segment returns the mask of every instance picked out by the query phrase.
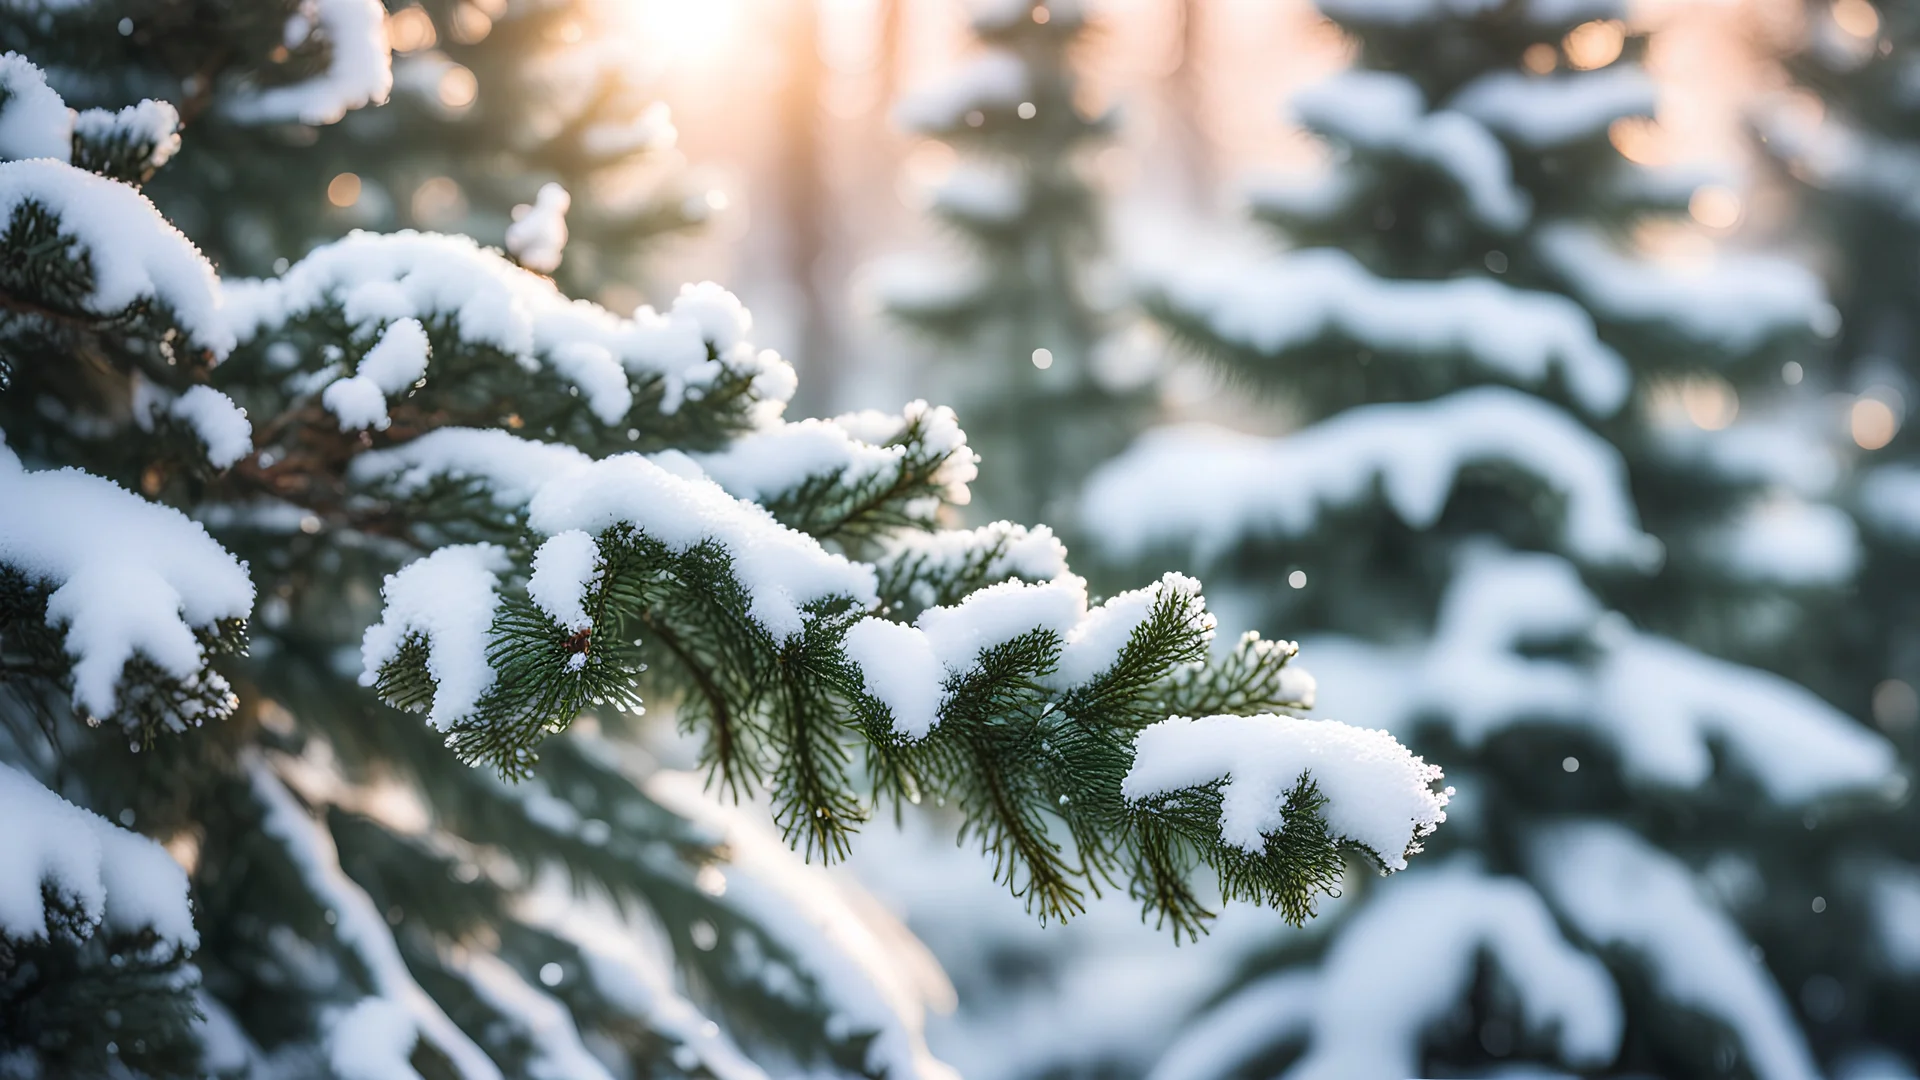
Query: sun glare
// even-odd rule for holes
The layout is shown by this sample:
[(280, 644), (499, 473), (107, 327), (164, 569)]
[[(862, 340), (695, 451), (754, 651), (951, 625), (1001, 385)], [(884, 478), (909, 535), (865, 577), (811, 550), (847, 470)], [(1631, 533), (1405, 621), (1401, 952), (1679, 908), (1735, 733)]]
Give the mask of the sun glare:
[(621, 21), (631, 28), (642, 48), (671, 64), (684, 65), (711, 63), (738, 44), (745, 28), (747, 0), (627, 0), (615, 6), (621, 10)]

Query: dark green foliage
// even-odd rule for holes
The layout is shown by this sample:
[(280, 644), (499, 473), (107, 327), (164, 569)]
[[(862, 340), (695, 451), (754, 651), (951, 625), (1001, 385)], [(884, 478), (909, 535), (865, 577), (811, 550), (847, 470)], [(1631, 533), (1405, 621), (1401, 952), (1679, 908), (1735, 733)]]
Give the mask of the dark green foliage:
[(157, 940), (150, 931), (135, 936), (101, 928), (65, 897), (43, 885), (49, 936), (23, 940), (0, 936), (0, 1074), (24, 1065), (31, 1076), (103, 1076), (124, 1067), (155, 1080), (187, 1080), (201, 1076), (199, 1044), (187, 1027), (199, 1015), (192, 996), (198, 976), (182, 948)]

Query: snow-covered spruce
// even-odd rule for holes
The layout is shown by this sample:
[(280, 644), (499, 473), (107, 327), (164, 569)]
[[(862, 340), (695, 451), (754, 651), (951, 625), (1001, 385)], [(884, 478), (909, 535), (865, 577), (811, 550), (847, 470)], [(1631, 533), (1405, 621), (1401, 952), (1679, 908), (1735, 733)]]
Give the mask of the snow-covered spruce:
[[(1637, 631), (1601, 608), (1571, 565), (1553, 556), (1488, 550), (1467, 557), (1442, 601), (1432, 643), (1424, 649), (1376, 646), (1331, 636), (1307, 642), (1322, 674), (1328, 677), (1332, 706), (1350, 715), (1363, 715), (1410, 739), (1423, 723), (1445, 724), (1457, 744), (1472, 751), (1514, 726), (1543, 724), (1578, 728), (1611, 746), (1628, 781), (1675, 790), (1694, 790), (1714, 776), (1716, 746), (1725, 748), (1732, 768), (1750, 777), (1778, 804), (1800, 805), (1846, 796), (1895, 795), (1904, 788), (1889, 744), (1810, 692), (1778, 676), (1715, 658), (1670, 640)], [(1528, 648), (1545, 642), (1584, 643), (1582, 658), (1529, 654)]]
[(86, 260), (85, 291), (73, 296), (53, 291), (21, 297), (49, 310), (105, 320), (120, 318), (142, 302), (150, 303), (187, 334), (188, 343), (220, 360), (234, 347), (234, 336), (223, 313), (221, 291), (210, 264), (187, 238), (163, 218), (146, 197), (130, 186), (54, 159), (40, 159), (0, 162), (0, 228), (9, 243), (27, 243), (27, 236), (42, 233), (66, 239), (70, 260)]
[(1406, 356), (1430, 373), (1440, 360), (1534, 389), (1558, 376), (1584, 412), (1603, 417), (1615, 414), (1626, 400), (1631, 381), (1624, 360), (1598, 338), (1593, 321), (1580, 306), (1557, 294), (1518, 289), (1482, 276), (1429, 281), (1384, 279), (1367, 272), (1351, 255), (1336, 249), (1311, 249), (1256, 266), (1181, 272), (1151, 283), (1149, 302), (1178, 327), (1190, 321), (1204, 326), (1208, 334), (1262, 362), (1310, 349), (1328, 356), (1330, 365), (1343, 369), (1357, 349), (1371, 350), (1387, 362)]
[[(1214, 627), (1195, 582), (1178, 574), (1094, 606), (1051, 535), (1002, 524), (964, 533), (906, 534), (882, 547), (879, 565), (853, 560), (721, 488), (690, 456), (628, 454), (597, 460), (493, 433), (446, 430), (361, 458), (359, 478), (399, 498), (458, 476), (525, 510), (525, 525), (538, 540), (524, 570), (491, 545), (445, 547), (388, 578), (384, 618), (366, 634), (364, 678), (394, 703), (422, 709), (466, 759), (523, 774), (539, 741), (568, 722), (587, 697), (636, 706), (627, 641), (665, 635), (683, 664), (716, 652), (753, 656), (746, 679), (707, 665), (694, 669), (695, 703), (716, 726), (724, 768), (773, 777), (784, 826), (830, 854), (869, 809), (846, 796), (837, 745), (862, 735), (904, 794), (935, 792), (974, 816), (997, 821), (1015, 810), (989, 792), (1010, 789), (1074, 823), (1122, 819), (1115, 774), (1046, 746), (1096, 740), (1124, 766), (1132, 735), (1185, 704), (1224, 700), (1272, 709), (1305, 705), (1312, 683), (1287, 666), (1292, 648), (1242, 646), (1213, 679), (1200, 677)], [(1376, 815), (1406, 812), (1400, 841), (1356, 824), (1366, 782), (1383, 774), (1341, 764), (1387, 753), (1379, 744), (1331, 740), (1340, 725), (1283, 726), (1261, 752), (1284, 754), (1297, 744), (1328, 771), (1323, 793), (1291, 839), (1327, 852), (1353, 844), (1395, 869), (1434, 823), (1443, 795), (1418, 805), (1378, 801)], [(859, 472), (897, 468), (897, 456), (816, 422), (739, 440), (731, 457), (705, 459), (740, 488), (767, 498), (826, 469)], [(1025, 820), (1005, 831), (1011, 857), (1042, 864), (1029, 886), (1047, 910), (1068, 913), (1077, 906), (1076, 871)], [(1251, 895), (1303, 913), (1311, 891), (1240, 833), (1240, 853), (1216, 861), (1253, 860)], [(1171, 837), (1085, 834), (1132, 875), (1166, 864), (1157, 848)], [(883, 583), (926, 601), (911, 625), (883, 615)], [(1014, 716), (1041, 753), (1007, 753), (1005, 715)], [(961, 776), (935, 766), (963, 745), (976, 765)], [(902, 421), (853, 418), (852, 426), (885, 435)], [(1188, 929), (1200, 915), (1182, 907), (1174, 921)]]
[(385, 7), (377, 0), (316, 0), (290, 15), (283, 34), (287, 48), (324, 52), (326, 66), (308, 78), (226, 99), (226, 113), (242, 123), (296, 122), (312, 125), (337, 123), (347, 112), (385, 101), (393, 85), (392, 57), (387, 34)]
[(419, 342), (409, 330), (387, 363), (376, 356), (395, 325), (411, 321), (426, 330), (426, 346), (436, 361), (425, 375), (431, 386), (435, 369), (455, 375), (512, 364), (529, 373), (550, 369), (583, 400), (598, 423), (608, 428), (633, 419), (674, 415), (688, 402), (725, 388), (742, 388), (767, 417), (776, 416), (793, 391), (793, 370), (771, 352), (756, 350), (746, 339), (752, 319), (731, 293), (711, 283), (684, 286), (667, 314), (645, 307), (624, 318), (591, 303), (567, 299), (552, 282), (463, 237), (403, 232), (389, 235), (358, 233), (315, 250), (276, 279), (226, 282), (224, 292), (230, 324), (242, 343), (269, 343), (309, 326), (341, 319), (352, 329), (378, 371), (357, 371), (327, 403), (348, 427), (378, 426), (386, 407), (375, 400), (402, 392), (415, 381)]
[[(21, 610), (43, 609), (45, 630), (53, 632), (68, 665), (73, 707), (86, 716), (119, 719), (137, 728), (154, 723), (174, 730), (225, 714), (233, 705), (225, 681), (206, 668), (208, 648), (237, 644), (237, 623), (251, 610), (255, 590), (245, 567), (209, 536), (203, 527), (172, 508), (151, 503), (106, 480), (71, 469), (28, 472), (9, 448), (0, 449), (0, 562), (0, 586), (22, 589)], [(125, 681), (130, 664), (142, 666), (131, 686)]]
[[(52, 933), (84, 938), (100, 931), (131, 935), (150, 929), (161, 947), (192, 951), (199, 943), (188, 902), (186, 876), (161, 846), (64, 800), (15, 768), (0, 762), (0, 818), (9, 824), (0, 835), (0, 941), (44, 940)], [(46, 901), (52, 900), (58, 910), (49, 911)]]
[(1081, 514), (1111, 552), (1128, 559), (1162, 547), (1187, 550), (1204, 563), (1253, 538), (1296, 538), (1315, 528), (1323, 512), (1360, 503), (1379, 491), (1395, 513), (1416, 529), (1437, 522), (1463, 468), (1494, 462), (1538, 479), (1566, 499), (1561, 543), (1577, 558), (1603, 564), (1642, 566), (1658, 563), (1660, 542), (1642, 532), (1625, 484), (1625, 467), (1615, 448), (1539, 398), (1504, 388), (1483, 386), (1430, 402), (1383, 404), (1355, 409), (1290, 436), (1270, 440), (1197, 425), (1152, 431), (1090, 478)]
[(517, 206), (505, 237), (505, 248), (521, 265), (537, 272), (551, 273), (561, 264), (568, 235), (565, 216), (571, 204), (571, 197), (563, 186), (549, 182), (540, 188), (533, 203)]

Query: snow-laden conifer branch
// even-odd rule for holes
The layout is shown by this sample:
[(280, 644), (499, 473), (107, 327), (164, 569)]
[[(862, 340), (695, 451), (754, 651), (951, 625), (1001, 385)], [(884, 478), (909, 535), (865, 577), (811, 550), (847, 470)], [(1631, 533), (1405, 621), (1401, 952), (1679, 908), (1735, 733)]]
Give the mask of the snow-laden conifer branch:
[[(1267, 708), (1301, 706), (1310, 686), (1284, 667), (1292, 648), (1248, 642), (1215, 674), (1203, 674), (1213, 624), (1193, 581), (1177, 576), (1093, 606), (1050, 535), (1001, 525), (962, 534), (906, 534), (880, 545), (879, 565), (852, 561), (724, 490), (687, 455), (618, 455), (598, 462), (476, 432), (445, 430), (362, 459), (360, 476), (401, 497), (454, 476), (525, 503), (527, 559), (492, 544), (444, 547), (388, 579), (386, 615), (366, 636), (366, 677), (390, 703), (424, 711), (464, 759), (524, 776), (539, 742), (589, 706), (638, 709), (642, 681), (685, 696), (682, 711), (705, 729), (711, 760), (729, 784), (768, 783), (782, 828), (809, 851), (834, 856), (870, 809), (852, 784), (854, 753), (863, 744), (882, 797), (939, 798), (955, 803), (1001, 862), (1006, 880), (1050, 915), (1077, 911), (1083, 879), (1158, 879), (1142, 898), (1166, 908), (1176, 878), (1199, 863), (1226, 868), (1237, 894), (1280, 905), (1297, 918), (1334, 871), (1303, 876), (1304, 856), (1219, 855), (1221, 843), (1190, 823), (1173, 832), (1137, 828), (1119, 796), (1136, 732), (1166, 718), (1169, 703), (1216, 701)], [(904, 455), (811, 425), (790, 425), (703, 461), (738, 489), (765, 497), (828, 462), (844, 470), (902, 469)], [(1321, 810), (1352, 794), (1345, 787), (1304, 803), (1289, 843), (1318, 851), (1322, 867), (1338, 865), (1337, 846), (1368, 839), (1325, 833)], [(910, 625), (882, 607), (881, 578), (918, 612)], [(1183, 891), (1172, 914), (1178, 929), (1193, 929), (1205, 911)], [(1049, 820), (1063, 818), (1075, 844), (1071, 853), (1050, 836)], [(912, 429), (917, 410), (873, 430)], [(747, 446), (796, 461), (753, 462)], [(1379, 856), (1392, 866), (1405, 854), (1405, 841)], [(957, 431), (934, 445), (962, 447)], [(792, 445), (824, 450), (794, 456)]]
[(1283, 439), (1265, 439), (1197, 426), (1153, 431), (1091, 477), (1081, 513), (1109, 550), (1125, 559), (1159, 548), (1187, 549), (1205, 562), (1253, 539), (1298, 537), (1312, 529), (1324, 513), (1380, 497), (1414, 529), (1437, 523), (1465, 469), (1490, 464), (1540, 481), (1563, 501), (1559, 541), (1573, 555), (1594, 563), (1634, 566), (1658, 563), (1660, 542), (1641, 531), (1618, 451), (1561, 411), (1534, 397), (1500, 387), (1465, 390), (1435, 401), (1362, 407)]
[(74, 709), (83, 716), (117, 721), (137, 743), (161, 731), (178, 731), (228, 714), (234, 698), (225, 680), (208, 667), (209, 654), (235, 650), (243, 644), (241, 622), (250, 612), (255, 590), (245, 568), (197, 524), (171, 508), (152, 503), (110, 482), (75, 470), (29, 471), (0, 443), (0, 568), (0, 679), (37, 678), (68, 686)]
[(1554, 386), (1594, 417), (1612, 416), (1625, 403), (1631, 380), (1624, 360), (1598, 337), (1592, 318), (1577, 304), (1556, 294), (1518, 289), (1482, 276), (1418, 282), (1384, 279), (1367, 272), (1351, 255), (1336, 249), (1310, 249), (1258, 267), (1221, 272), (1172, 274), (1149, 284), (1143, 302), (1184, 340), (1249, 379), (1265, 383), (1283, 377), (1292, 385), (1327, 391), (1338, 397), (1352, 392), (1354, 355), (1368, 357), (1367, 391), (1373, 395), (1424, 396), (1456, 386), (1467, 371), (1535, 389)]
[[(1432, 647), (1414, 653), (1331, 638), (1311, 642), (1318, 666), (1334, 688), (1335, 706), (1358, 711), (1409, 738), (1424, 723), (1444, 724), (1458, 744), (1472, 751), (1518, 725), (1542, 724), (1581, 729), (1608, 744), (1629, 782), (1678, 790), (1693, 789), (1713, 778), (1719, 751), (1736, 772), (1752, 779), (1773, 800), (1790, 806), (1840, 798), (1894, 798), (1906, 789), (1890, 744), (1810, 692), (1776, 675), (1730, 663), (1634, 628), (1605, 612), (1571, 565), (1551, 555), (1481, 551), (1467, 558), (1442, 601)], [(1538, 656), (1529, 652), (1551, 643), (1562, 651)]]

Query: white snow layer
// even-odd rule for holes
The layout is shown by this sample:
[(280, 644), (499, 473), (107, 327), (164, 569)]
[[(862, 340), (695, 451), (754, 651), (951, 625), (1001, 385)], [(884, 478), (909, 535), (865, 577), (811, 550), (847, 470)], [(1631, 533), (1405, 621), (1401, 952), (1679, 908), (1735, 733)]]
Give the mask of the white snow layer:
[(78, 113), (74, 120), (74, 134), (82, 143), (105, 144), (118, 143), (129, 146), (147, 145), (150, 149), (144, 163), (149, 169), (157, 169), (168, 162), (181, 146), (180, 117), (174, 106), (166, 101), (147, 99), (116, 111), (89, 109)]
[(224, 469), (252, 453), (252, 429), (245, 411), (223, 393), (205, 385), (194, 385), (168, 403), (167, 410), (170, 415), (189, 425), (204, 444), (208, 461), (215, 467)]
[(1619, 996), (1605, 965), (1566, 941), (1545, 902), (1521, 879), (1489, 875), (1464, 858), (1386, 881), (1343, 927), (1316, 971), (1290, 971), (1247, 987), (1215, 1009), (1168, 1051), (1150, 1080), (1192, 1080), (1230, 1074), (1232, 1066), (1286, 1042), (1305, 1038), (1306, 1052), (1285, 1075), (1290, 1080), (1311, 1080), (1420, 1075), (1422, 1041), (1431, 1027), (1447, 1017), (1473, 982), (1481, 955), (1489, 956), (1514, 990), (1525, 1031), (1551, 1039), (1564, 1063), (1579, 1069), (1604, 1066), (1616, 1056), (1624, 1025)]
[(1223, 781), (1220, 824), (1221, 841), (1257, 854), (1265, 849), (1267, 835), (1280, 832), (1286, 797), (1301, 780), (1311, 778), (1327, 801), (1319, 813), (1332, 837), (1365, 846), (1390, 870), (1405, 869), (1408, 854), (1443, 821), (1451, 789), (1434, 791), (1442, 771), (1411, 753), (1387, 732), (1322, 720), (1265, 714), (1251, 716), (1173, 717), (1144, 729), (1135, 739), (1135, 761), (1121, 784), (1124, 797), (1132, 802)]
[(383, 328), (377, 341), (361, 360), (354, 375), (337, 379), (322, 391), (322, 403), (339, 421), (342, 431), (370, 428), (384, 430), (390, 422), (386, 407), (387, 399), (407, 391), (427, 375), (430, 347), (425, 329), (417, 318), (407, 317), (395, 320)]
[(1549, 149), (1582, 140), (1603, 137), (1612, 122), (1627, 117), (1652, 117), (1655, 109), (1655, 86), (1640, 68), (1623, 65), (1590, 72), (1575, 72), (1542, 77), (1511, 71), (1497, 71), (1480, 76), (1456, 92), (1448, 101), (1448, 107), (1471, 116), (1492, 131), (1532, 150)]
[(550, 994), (529, 984), (515, 969), (492, 954), (471, 950), (465, 956), (460, 972), (478, 997), (503, 1017), (508, 1017), (525, 1039), (530, 1052), (523, 1066), (528, 1080), (613, 1080), (612, 1074), (586, 1049), (569, 1008)]
[(512, 219), (505, 236), (505, 247), (523, 267), (542, 273), (552, 273), (561, 264), (568, 235), (565, 216), (571, 204), (571, 197), (564, 187), (556, 183), (546, 183), (538, 191), (533, 204), (515, 206)]
[(362, 685), (374, 685), (381, 667), (396, 657), (405, 641), (416, 633), (425, 638), (428, 654), (426, 665), (436, 689), (427, 722), (443, 732), (473, 711), (496, 677), (487, 659), (487, 644), (498, 601), (499, 576), (512, 565), (503, 547), (485, 543), (445, 546), (387, 576), (382, 589), (384, 604), (381, 620), (367, 629), (362, 642)]
[[(1678, 788), (1694, 788), (1711, 777), (1717, 743), (1777, 801), (1792, 805), (1850, 792), (1886, 791), (1899, 780), (1894, 755), (1886, 741), (1790, 680), (1714, 658), (1662, 638), (1638, 632), (1601, 608), (1570, 564), (1550, 555), (1482, 551), (1465, 559), (1443, 599), (1431, 645), (1424, 649), (1377, 647), (1346, 639), (1320, 638), (1305, 644), (1332, 695), (1319, 706), (1365, 716), (1406, 736), (1424, 721), (1445, 722), (1462, 745), (1472, 748), (1517, 723), (1542, 723), (1581, 727), (1612, 744), (1629, 779)], [(1583, 641), (1595, 650), (1588, 662), (1523, 653), (1528, 643)]]
[(733, 498), (709, 480), (682, 477), (639, 455), (621, 455), (588, 464), (543, 487), (529, 503), (528, 524), (548, 536), (574, 529), (596, 535), (618, 524), (628, 524), (679, 553), (709, 542), (720, 545), (731, 559), (733, 574), (749, 595), (749, 614), (776, 640), (784, 640), (803, 629), (808, 604), (844, 596), (867, 608), (878, 603), (873, 569), (826, 550), (810, 537), (780, 524), (762, 506)]
[(63, 162), (69, 162), (72, 148), (74, 117), (59, 94), (48, 86), (39, 68), (16, 52), (0, 53), (0, 160), (50, 158)]
[(1012, 108), (1026, 98), (1030, 88), (1030, 78), (1025, 61), (1012, 52), (993, 48), (982, 53), (944, 79), (910, 92), (895, 109), (895, 122), (910, 131), (933, 132), (961, 125), (969, 111)]
[(333, 915), (332, 932), (342, 947), (352, 952), (371, 981), (372, 996), (323, 1019), (330, 1061), (338, 1072), (355, 1080), (393, 1080), (415, 1076), (407, 1062), (417, 1039), (424, 1038), (442, 1053), (464, 1080), (499, 1080), (499, 1070), (412, 978), (385, 919), (368, 895), (341, 870), (332, 838), (306, 813), (261, 756), (250, 751), (244, 761), (255, 798), (262, 809), (262, 831), (278, 843), (295, 867), (309, 893)]
[(1315, 131), (1371, 153), (1394, 154), (1432, 166), (1459, 187), (1473, 215), (1489, 228), (1512, 232), (1525, 224), (1531, 213), (1531, 198), (1514, 183), (1506, 150), (1488, 130), (1467, 114), (1446, 109), (1431, 111), (1418, 85), (1400, 74), (1349, 69), (1295, 93), (1291, 107), (1301, 123)]
[(1203, 319), (1223, 338), (1264, 355), (1275, 355), (1329, 337), (1345, 337), (1374, 352), (1462, 356), (1480, 368), (1531, 386), (1540, 386), (1557, 370), (1582, 408), (1596, 416), (1612, 416), (1625, 401), (1632, 381), (1623, 359), (1599, 340), (1592, 319), (1577, 303), (1556, 294), (1521, 290), (1482, 276), (1433, 281), (1397, 281), (1375, 277), (1343, 250), (1312, 248), (1256, 267), (1182, 275), (1162, 285), (1170, 301), (1183, 312)]
[(1592, 562), (1641, 566), (1659, 560), (1660, 542), (1642, 532), (1626, 488), (1625, 467), (1615, 448), (1543, 400), (1508, 388), (1482, 386), (1428, 402), (1363, 406), (1280, 440), (1249, 436), (1199, 424), (1153, 430), (1093, 474), (1083, 494), (1081, 520), (1106, 549), (1122, 559), (1137, 558), (1156, 546), (1179, 546), (1204, 562), (1219, 557), (1251, 535), (1300, 536), (1315, 528), (1322, 510), (1360, 503), (1379, 486), (1392, 509), (1415, 529), (1432, 526), (1444, 509), (1460, 470), (1472, 464), (1497, 462), (1537, 477), (1565, 498), (1562, 538), (1569, 552)]
[(776, 413), (795, 389), (792, 368), (770, 351), (757, 351), (745, 340), (752, 318), (733, 295), (712, 282), (684, 285), (667, 315), (644, 306), (625, 319), (589, 302), (565, 298), (551, 280), (523, 269), (466, 238), (405, 232), (383, 235), (357, 232), (340, 241), (317, 248), (278, 279), (228, 282), (224, 291), (232, 325), (241, 340), (251, 340), (293, 318), (337, 304), (354, 330), (371, 334), (400, 319), (450, 326), (465, 343), (494, 347), (531, 370), (546, 362), (580, 389), (604, 423), (622, 418), (632, 398), (618, 371), (662, 380), (661, 412), (671, 414), (728, 370), (750, 376), (755, 395)]
[(417, 493), (437, 478), (478, 481), (500, 508), (517, 508), (526, 505), (543, 485), (568, 472), (592, 462), (587, 455), (569, 445), (522, 439), (502, 430), (448, 427), (436, 429), (393, 448), (363, 452), (351, 462), (349, 477), (359, 484), (382, 482), (402, 497)]
[(385, 6), (378, 0), (309, 0), (287, 22), (284, 35), (287, 48), (297, 48), (316, 37), (325, 43), (328, 59), (327, 69), (312, 77), (295, 83), (264, 88), (229, 100), (225, 110), (236, 120), (253, 123), (296, 122), (318, 126), (339, 121), (348, 111), (386, 101), (393, 83)]
[(0, 940), (45, 939), (48, 934), (43, 887), (74, 908), (89, 925), (129, 934), (149, 928), (162, 940), (192, 951), (197, 946), (184, 871), (160, 845), (64, 800), (26, 774), (0, 762), (0, 819), (8, 825), (0, 834)]
[(1877, 467), (1869, 471), (1861, 481), (1857, 495), (1864, 519), (1876, 530), (1910, 542), (1920, 539), (1920, 468), (1897, 464)]
[(535, 553), (527, 588), (529, 599), (556, 622), (571, 632), (591, 629), (593, 621), (583, 604), (599, 575), (601, 564), (597, 544), (593, 536), (578, 530), (566, 530), (547, 539)]
[(223, 317), (221, 291), (210, 263), (184, 235), (165, 220), (145, 195), (127, 185), (57, 161), (44, 159), (0, 162), (0, 220), (8, 219), (21, 204), (36, 204), (59, 220), (59, 234), (73, 241), (73, 257), (86, 254), (94, 285), (85, 302), (86, 311), (100, 316), (115, 317), (142, 300), (164, 305), (197, 345), (211, 351), (216, 359), (224, 358), (234, 345), (234, 336)]
[(1838, 317), (1819, 280), (1807, 267), (1786, 259), (1759, 256), (1727, 257), (1699, 266), (1677, 266), (1623, 254), (1598, 233), (1583, 226), (1560, 223), (1541, 226), (1535, 236), (1536, 251), (1600, 319), (1652, 324), (1679, 332), (1695, 343), (1741, 352), (1754, 350), (1781, 334), (1810, 331), (1825, 337), (1838, 329)]
[(706, 475), (735, 497), (760, 503), (796, 490), (809, 480), (836, 479), (848, 485), (897, 471), (906, 459), (909, 446), (891, 443), (911, 424), (921, 425), (920, 445), (926, 453), (947, 456), (932, 478), (947, 501), (963, 505), (971, 499), (968, 486), (977, 474), (977, 458), (966, 446), (966, 437), (951, 409), (916, 399), (897, 416), (870, 410), (829, 420), (813, 419), (764, 426), (733, 439), (724, 450), (686, 455)]
[(1582, 936), (1598, 946), (1631, 949), (1648, 969), (1661, 996), (1722, 1019), (1740, 1039), (1746, 1064), (1760, 1080), (1813, 1080), (1821, 1075), (1801, 1037), (1792, 1010), (1736, 923), (1707, 898), (1685, 865), (1624, 828), (1607, 822), (1578, 822), (1542, 828), (1529, 844), (1531, 867), (1553, 904)]
[(1853, 576), (1862, 557), (1855, 519), (1838, 507), (1823, 503), (1810, 503), (1790, 496), (1761, 501), (1711, 533), (1710, 547), (1722, 572), (1741, 579), (1791, 586), (1841, 585)]
[(991, 583), (1016, 577), (1028, 581), (1046, 581), (1067, 573), (1066, 548), (1049, 527), (1042, 525), (1030, 528), (1003, 520), (969, 530), (910, 531), (891, 536), (877, 562), (884, 566), (909, 565), (930, 576), (944, 578), (983, 560), (982, 577)]
[[(981, 653), (1038, 630), (1052, 631), (1061, 646), (1054, 671), (1043, 680), (1051, 689), (1064, 690), (1086, 684), (1110, 668), (1162, 598), (1173, 594), (1188, 600), (1193, 611), (1200, 610), (1199, 582), (1171, 572), (1150, 586), (1120, 594), (1089, 610), (1085, 580), (1069, 573), (1034, 583), (1016, 579), (1002, 581), (971, 593), (952, 607), (928, 607), (911, 626), (872, 616), (852, 626), (842, 642), (847, 656), (861, 669), (867, 693), (887, 707), (896, 731), (910, 739), (924, 738), (938, 723), (947, 684), (974, 669)], [(1212, 630), (1211, 616), (1201, 615), (1206, 633)]]
[(202, 671), (205, 657), (193, 631), (211, 629), (219, 620), (244, 618), (252, 608), (254, 589), (245, 567), (211, 538), (203, 527), (172, 508), (152, 503), (108, 481), (73, 469), (27, 472), (10, 449), (0, 448), (0, 562), (53, 589), (47, 601), (49, 625), (66, 627), (65, 650), (73, 660), (73, 704), (84, 713), (104, 718), (115, 712), (121, 669), (138, 654), (179, 680), (190, 680)]

